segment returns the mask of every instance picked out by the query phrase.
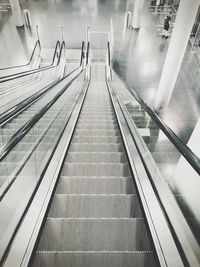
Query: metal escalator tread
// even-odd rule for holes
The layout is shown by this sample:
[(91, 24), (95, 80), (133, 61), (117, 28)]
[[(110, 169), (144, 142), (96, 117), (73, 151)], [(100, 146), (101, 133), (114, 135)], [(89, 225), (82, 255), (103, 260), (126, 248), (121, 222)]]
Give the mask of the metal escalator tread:
[(105, 82), (91, 82), (71, 143), (64, 163), (56, 190), (35, 252), (31, 260), (30, 266), (37, 267), (55, 266), (86, 267), (113, 267), (146, 266), (150, 267), (157, 266), (152, 244), (149, 238), (146, 225), (135, 188), (132, 180), (131, 173), (116, 119), (114, 114)]

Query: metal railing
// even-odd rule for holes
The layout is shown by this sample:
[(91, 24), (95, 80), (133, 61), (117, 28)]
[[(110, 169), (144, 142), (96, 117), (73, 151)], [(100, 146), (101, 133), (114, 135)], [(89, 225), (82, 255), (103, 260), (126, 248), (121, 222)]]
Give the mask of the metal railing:
[[(170, 127), (168, 127), (162, 119), (145, 103), (143, 99), (141, 99), (138, 95), (132, 88), (128, 86), (119, 74), (111, 67), (111, 68), (115, 73), (116, 75), (131, 94), (140, 105), (147, 113), (150, 117), (156, 124), (161, 131), (167, 136), (170, 141), (177, 149), (181, 154), (194, 169), (200, 176), (200, 160), (198, 156), (173, 132)], [(108, 44), (108, 49), (109, 63), (111, 62), (110, 55), (110, 50), (109, 41)]]
[(122, 82), (124, 85), (141, 106), (147, 113), (156, 124), (159, 128), (164, 133), (177, 149), (181, 154), (194, 169), (200, 176), (200, 160), (198, 156), (173, 132), (170, 127), (168, 127), (165, 123), (149, 106), (138, 96), (134, 90), (127, 85), (121, 77), (117, 74), (115, 70), (114, 71), (117, 76)]
[[(0, 115), (0, 126), (1, 126), (10, 119), (12, 119), (14, 115), (19, 113), (22, 109), (23, 110), (38, 99), (48, 91), (56, 85), (61, 81), (70, 75), (80, 67), (77, 67), (67, 75), (64, 77), (55, 81), (49, 85), (44, 88), (43, 88), (38, 92), (37, 92), (26, 99), (13, 107), (9, 109)], [(80, 66), (82, 66), (83, 60), (83, 54), (84, 46), (84, 42), (82, 42)], [(62, 53), (62, 49), (65, 47), (63, 42), (63, 46), (61, 46), (61, 51), (59, 57), (58, 63), (59, 65), (60, 61)]]
[(13, 69), (16, 68), (25, 67), (31, 64), (33, 58), (37, 47), (39, 47), (39, 54), (40, 56), (41, 48), (40, 40), (37, 40), (32, 51), (31, 56), (28, 62), (28, 63), (20, 65), (7, 67), (1, 68), (0, 67), (0, 71), (3, 70)]
[[(57, 54), (59, 52), (60, 55), (61, 49), (64, 46), (66, 46), (62, 44), (66, 42), (63, 41), (60, 45), (60, 41), (57, 41), (56, 44), (54, 51), (54, 52), (51, 63), (50, 65), (40, 68), (38, 68), (26, 71), (13, 74), (1, 77), (0, 78), (0, 83), (2, 83), (19, 78), (24, 77), (28, 75), (29, 75), (41, 72), (42, 71), (47, 70), (51, 68), (56, 67), (59, 63), (59, 58), (58, 56), (58, 60), (55, 66), (54, 65)], [(60, 50), (60, 52), (58, 51)]]
[[(25, 135), (35, 124), (47, 111), (56, 101), (64, 92), (71, 84), (80, 74), (82, 71), (82, 65), (81, 65), (78, 67), (70, 73), (68, 74), (58, 81), (53, 85), (51, 85), (51, 88), (59, 83), (65, 79), (79, 69), (81, 70), (79, 74), (68, 83), (53, 99), (34, 116), (20, 129), (11, 137), (9, 141), (5, 146), (0, 149), (0, 163), (5, 157), (12, 149)], [(60, 58), (62, 53), (62, 49), (61, 48), (58, 63), (59, 61), (60, 63)], [(63, 46), (60, 47), (65, 47), (64, 43), (63, 41)], [(33, 98), (29, 101), (33, 102)], [(26, 103), (26, 105), (29, 105), (31, 103)], [(83, 53), (81, 53), (81, 56), (83, 56)], [(14, 111), (15, 113), (17, 112), (15, 111)]]

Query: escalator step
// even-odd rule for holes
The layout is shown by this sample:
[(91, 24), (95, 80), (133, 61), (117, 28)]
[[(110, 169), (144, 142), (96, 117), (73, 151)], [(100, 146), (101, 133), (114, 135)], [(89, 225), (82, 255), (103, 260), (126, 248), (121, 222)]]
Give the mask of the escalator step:
[(81, 118), (80, 120), (79, 118), (79, 123), (81, 124), (85, 124), (83, 123), (88, 124), (114, 124), (118, 123), (116, 121), (116, 119), (106, 118), (105, 119), (101, 118), (90, 118), (92, 119), (86, 118)]
[(38, 247), (38, 250), (48, 250), (52, 251), (57, 250), (66, 251), (89, 251), (93, 250), (97, 251), (112, 250), (122, 251), (133, 250), (150, 250), (150, 244), (144, 221), (143, 219), (130, 219), (124, 218), (118, 219), (103, 218), (105, 219), (72, 218), (62, 219), (58, 218), (52, 219), (47, 219)]
[(101, 143), (102, 144), (94, 143), (92, 144), (88, 143), (72, 143), (70, 146), (69, 151), (72, 152), (123, 152), (124, 150), (124, 148), (122, 144), (115, 144)]
[(120, 136), (120, 134), (119, 130), (94, 130), (90, 129), (92, 130), (87, 129), (83, 130), (84, 129), (76, 129), (74, 136), (78, 136), (76, 135), (83, 136), (91, 136), (89, 135), (94, 136)]
[(89, 113), (86, 114), (86, 113), (80, 115), (80, 120), (84, 119), (87, 120), (97, 120), (99, 121), (104, 120), (102, 121), (107, 120), (115, 120), (115, 118), (113, 114), (112, 113), (108, 114), (101, 113), (97, 114)]
[(74, 139), (73, 137), (72, 142), (77, 143), (122, 143), (122, 139), (118, 136), (74, 136)]
[(62, 171), (62, 175), (75, 176), (114, 176), (118, 177), (125, 176), (131, 176), (130, 172), (129, 165), (125, 163), (106, 163), (108, 164), (102, 163), (64, 163)]
[(57, 187), (56, 193), (59, 194), (92, 194), (133, 194), (135, 193), (135, 189), (132, 182), (132, 178), (130, 177), (73, 177), (61, 176), (60, 179), (59, 183)]
[(89, 152), (91, 153), (85, 152), (80, 153), (78, 152), (69, 152), (67, 155), (65, 162), (71, 163), (75, 162), (73, 163), (127, 163), (127, 158), (124, 152), (116, 152), (115, 153), (111, 152)]
[(141, 218), (142, 214), (137, 197), (136, 195), (118, 195), (114, 194), (114, 195), (108, 194), (110, 195), (104, 194), (100, 195), (98, 194), (82, 195), (78, 194), (72, 195), (56, 194), (53, 199), (51, 207), (49, 212), (48, 217), (68, 218), (69, 217), (80, 218), (78, 217), (95, 218), (93, 217), (99, 218), (103, 217), (110, 218), (136, 218), (134, 217)]
[(152, 251), (143, 251), (111, 252), (113, 251), (105, 252), (76, 252), (72, 253), (68, 252), (56, 252), (42, 251), (36, 253), (35, 259), (33, 267), (49, 267), (54, 266), (64, 267), (68, 266), (73, 267), (112, 267), (110, 266), (119, 267), (156, 267), (154, 256)]
[(103, 130), (113, 130), (118, 129), (118, 126), (117, 125), (101, 124), (77, 124), (77, 129), (82, 129), (82, 130), (86, 129), (87, 131), (87, 129), (96, 130), (100, 129)]

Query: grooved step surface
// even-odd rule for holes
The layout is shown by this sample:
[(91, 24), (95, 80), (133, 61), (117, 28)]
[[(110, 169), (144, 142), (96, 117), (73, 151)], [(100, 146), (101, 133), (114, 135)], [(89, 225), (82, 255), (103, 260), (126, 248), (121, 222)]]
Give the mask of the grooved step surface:
[(128, 253), (122, 252), (118, 252), (114, 253), (110, 252), (106, 253), (107, 252), (95, 253), (79, 253), (51, 252), (52, 253), (44, 252), (37, 252), (36, 257), (33, 267), (47, 267), (51, 266), (60, 267), (114, 267), (154, 267), (155, 263), (154, 256), (152, 252), (132, 252)]
[(96, 143), (90, 144), (92, 143), (72, 143), (70, 146), (70, 147), (69, 151), (72, 152), (78, 151), (79, 152), (120, 152), (124, 151), (123, 145), (121, 144), (108, 144), (104, 143), (100, 144)]
[(102, 119), (104, 118), (83, 118), (79, 119), (79, 124), (85, 124), (83, 123), (88, 124), (117, 124), (116, 120), (113, 117), (112, 119), (110, 118), (105, 117), (107, 118)]
[(107, 130), (107, 129), (109, 130), (113, 130), (118, 128), (118, 126), (117, 125), (103, 124), (78, 124), (77, 127), (77, 129), (83, 129), (81, 130), (87, 129), (85, 130), (89, 129), (94, 130), (98, 129)]
[(56, 192), (58, 194), (74, 194), (72, 193), (79, 194), (129, 194), (133, 194), (135, 193), (135, 189), (132, 182), (132, 178), (130, 176), (129, 178), (123, 177), (90, 177), (71, 177), (61, 176), (60, 179)]
[(122, 141), (120, 137), (118, 136), (76, 136), (73, 138), (73, 142), (78, 143), (109, 143), (107, 144), (112, 143), (121, 143)]
[(112, 120), (105, 118), (107, 119), (102, 120), (96, 119), (88, 120), (90, 119), (81, 119), (78, 124), (79, 125), (98, 125), (96, 124), (101, 125), (109, 125), (116, 126), (117, 124), (116, 120)]
[(75, 130), (74, 136), (101, 136), (120, 136), (120, 135), (119, 131), (115, 130), (90, 130), (76, 129), (76, 132)]
[(104, 250), (118, 250), (122, 251), (131, 250), (151, 250), (146, 230), (143, 219), (71, 219), (61, 219), (48, 219), (45, 224), (38, 248), (38, 250), (67, 250), (72, 251), (81, 250), (85, 251), (89, 250), (95, 250), (99, 251)]
[(65, 217), (94, 217), (98, 218), (105, 217), (110, 218), (114, 217), (118, 218), (123, 217), (131, 218), (138, 217), (142, 217), (141, 209), (140, 208), (137, 197), (134, 195), (76, 195), (72, 195), (56, 194), (54, 197), (48, 216), (49, 217)]
[(113, 152), (108, 153), (110, 152), (104, 153), (106, 152), (95, 152), (91, 153), (83, 152), (82, 153), (76, 152), (69, 152), (66, 158), (66, 162), (86, 163), (123, 163), (127, 162), (127, 158), (125, 154), (125, 153), (119, 152), (111, 153)]
[(109, 120), (115, 120), (115, 118), (112, 114), (112, 113), (105, 114), (103, 113), (95, 114), (91, 113), (87, 112), (89, 113), (84, 112), (84, 114), (81, 114), (80, 117), (81, 121), (83, 119), (94, 121), (92, 120), (97, 120), (99, 121), (104, 120), (102, 121)]
[(102, 163), (65, 163), (63, 166), (62, 171), (62, 175), (75, 176), (114, 176), (118, 177), (123, 176), (130, 176), (130, 172), (129, 165), (125, 163), (106, 163), (108, 164)]

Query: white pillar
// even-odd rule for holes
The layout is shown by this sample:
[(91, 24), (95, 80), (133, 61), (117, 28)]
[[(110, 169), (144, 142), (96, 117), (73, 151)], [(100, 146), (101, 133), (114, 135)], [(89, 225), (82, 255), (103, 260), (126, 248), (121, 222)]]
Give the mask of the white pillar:
[(199, 6), (200, 0), (181, 0), (177, 15), (173, 32), (166, 57), (163, 69), (155, 102), (154, 107), (157, 112), (162, 111), (168, 104), (170, 100), (177, 78), (182, 62), (190, 36), (195, 19)]
[(23, 26), (24, 22), (23, 23), (23, 18), (20, 5), (19, 2), (19, 0), (10, 0), (10, 2), (11, 8), (15, 23), (16, 26)]
[(145, 0), (135, 0), (134, 4), (133, 17), (132, 27), (136, 29), (139, 29), (141, 25), (141, 18), (143, 9), (144, 1)]
[[(177, 189), (193, 212), (196, 217), (196, 218), (200, 218), (199, 192), (200, 186), (200, 179), (199, 175), (186, 160), (183, 156), (182, 156), (179, 161), (176, 168), (174, 173), (173, 178), (170, 183), (172, 187), (173, 188)], [(200, 157), (200, 148), (199, 144), (200, 128), (200, 119), (199, 119), (187, 144), (190, 149), (199, 157)]]

